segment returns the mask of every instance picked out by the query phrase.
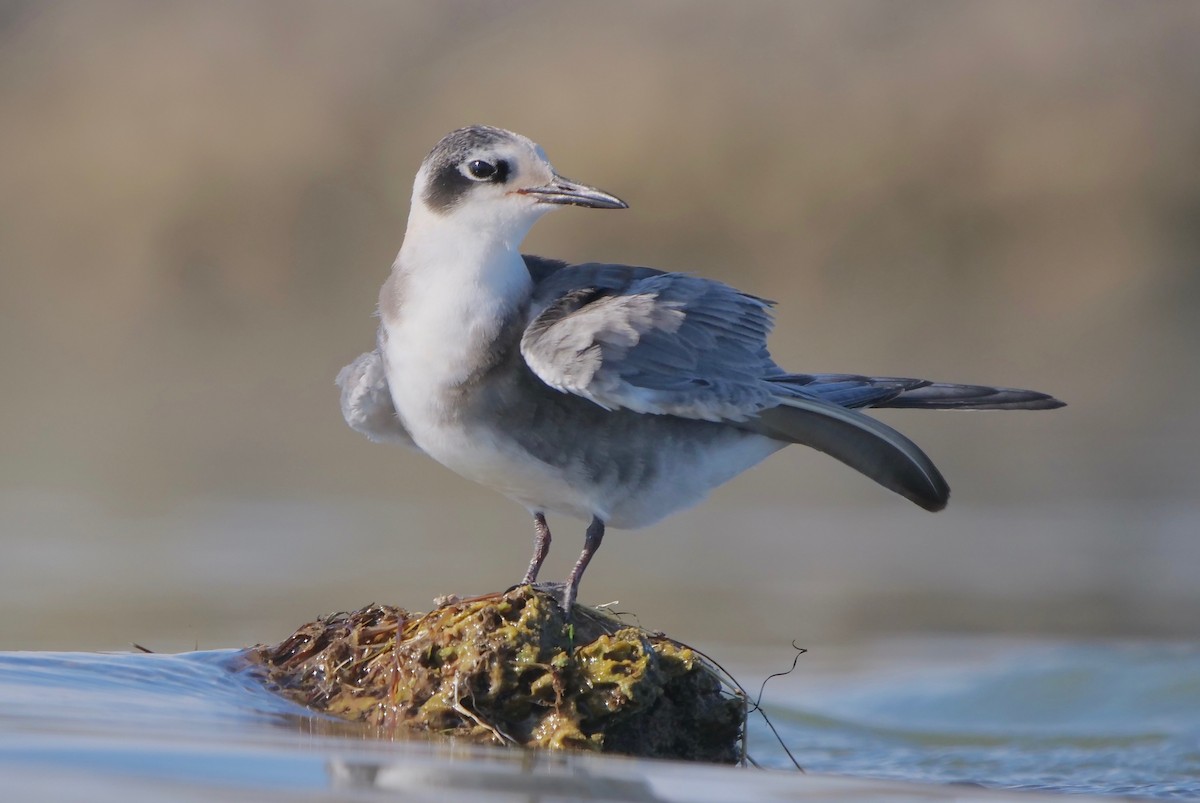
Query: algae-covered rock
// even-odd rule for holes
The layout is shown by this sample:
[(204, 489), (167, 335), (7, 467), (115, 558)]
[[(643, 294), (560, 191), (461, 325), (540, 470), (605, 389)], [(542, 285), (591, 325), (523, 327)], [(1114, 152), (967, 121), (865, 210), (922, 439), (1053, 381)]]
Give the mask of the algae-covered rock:
[(312, 708), (392, 732), (416, 731), (545, 748), (577, 748), (641, 756), (735, 762), (746, 711), (742, 700), (726, 692), (716, 671), (691, 649), (664, 636), (630, 626), (598, 610), (576, 606), (569, 626), (554, 598), (525, 585), (507, 593), (452, 601), (425, 615), (387, 606), (371, 606), (355, 612), (337, 614), (306, 625), (279, 645), (255, 647), (250, 654), (276, 692)]

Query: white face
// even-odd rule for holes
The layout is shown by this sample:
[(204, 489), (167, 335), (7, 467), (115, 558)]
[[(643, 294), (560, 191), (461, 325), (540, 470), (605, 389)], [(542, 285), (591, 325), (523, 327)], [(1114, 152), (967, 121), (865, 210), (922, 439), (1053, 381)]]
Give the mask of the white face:
[(414, 186), (414, 205), (419, 203), (436, 216), (484, 229), (500, 227), (526, 230), (541, 215), (557, 206), (569, 204), (597, 208), (624, 208), (625, 204), (615, 197), (594, 188), (564, 179), (555, 172), (540, 146), (521, 135), (487, 126), (473, 126), (450, 133), (433, 149), (422, 165)]

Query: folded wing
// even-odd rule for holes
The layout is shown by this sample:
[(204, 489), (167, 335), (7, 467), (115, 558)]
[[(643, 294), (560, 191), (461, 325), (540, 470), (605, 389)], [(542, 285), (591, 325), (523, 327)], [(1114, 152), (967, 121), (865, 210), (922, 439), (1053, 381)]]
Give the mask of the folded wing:
[[(750, 432), (819, 449), (930, 510), (942, 509), (950, 489), (928, 457), (912, 442), (893, 429), (834, 400), (827, 400), (805, 389), (814, 382), (793, 381), (770, 359), (765, 342), (771, 328), (770, 303), (715, 281), (641, 268), (595, 264), (561, 268), (545, 273), (535, 287), (530, 319), (521, 341), (521, 352), (530, 369), (550, 387), (586, 398), (606, 408), (724, 422)], [(890, 389), (876, 393), (879, 399), (900, 394)]]
[(763, 409), (777, 404), (782, 391), (764, 377), (781, 372), (768, 355), (764, 343), (771, 326), (770, 303), (717, 282), (685, 275), (624, 266), (592, 264), (559, 269), (536, 285), (529, 323), (521, 340), (521, 352), (527, 364), (542, 381), (558, 390), (582, 396), (608, 409), (623, 408), (650, 414), (665, 414), (715, 421), (745, 421)]

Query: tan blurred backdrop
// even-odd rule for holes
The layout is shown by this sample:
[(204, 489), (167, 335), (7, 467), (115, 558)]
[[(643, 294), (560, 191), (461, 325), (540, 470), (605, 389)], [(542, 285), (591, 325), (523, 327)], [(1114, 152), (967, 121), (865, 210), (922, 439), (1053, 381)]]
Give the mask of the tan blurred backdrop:
[[(1193, 2), (791, 2), (707, 3), (7, 2), (0, 5), (0, 570), (0, 648), (220, 647), (276, 639), (312, 615), (382, 600), (421, 608), (435, 594), (500, 589), (521, 576), (532, 534), (522, 509), (416, 455), (369, 443), (343, 426), (332, 381), (339, 367), (372, 344), (374, 298), (402, 238), (413, 171), (444, 132), (477, 121), (513, 128), (541, 142), (560, 171), (628, 199), (630, 212), (561, 211), (536, 226), (526, 250), (576, 260), (620, 261), (693, 271), (780, 301), (774, 354), (791, 369), (886, 373), (1037, 387), (1069, 401), (1067, 410), (1041, 414), (884, 414), (936, 458), (955, 490), (949, 510), (933, 517), (817, 454), (790, 449), (718, 492), (705, 506), (641, 533), (612, 532), (583, 585), (585, 601), (619, 600), (647, 623), (693, 641), (851, 640), (899, 630), (1089, 634), (1195, 635), (1200, 617), (1200, 371), (1200, 6)], [(582, 523), (558, 518), (548, 576), (563, 575), (581, 545)]]

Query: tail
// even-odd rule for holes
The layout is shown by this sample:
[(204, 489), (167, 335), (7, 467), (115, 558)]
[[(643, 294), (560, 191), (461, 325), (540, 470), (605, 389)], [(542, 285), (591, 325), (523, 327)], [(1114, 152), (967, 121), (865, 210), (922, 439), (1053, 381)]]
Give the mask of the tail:
[(915, 409), (976, 410), (1045, 410), (1063, 407), (1065, 403), (1047, 394), (1031, 390), (964, 384), (934, 382), (929, 380), (897, 377), (872, 377), (843, 374), (790, 374), (769, 379), (803, 396), (811, 396), (844, 407), (877, 407)]
[(931, 460), (911, 441), (902, 434), (880, 422), (852, 409), (818, 399), (799, 397), (783, 401), (779, 406), (764, 411), (751, 423), (755, 431), (776, 439), (810, 446), (837, 459), (929, 511), (937, 511), (945, 508), (949, 495), (949, 486)]

